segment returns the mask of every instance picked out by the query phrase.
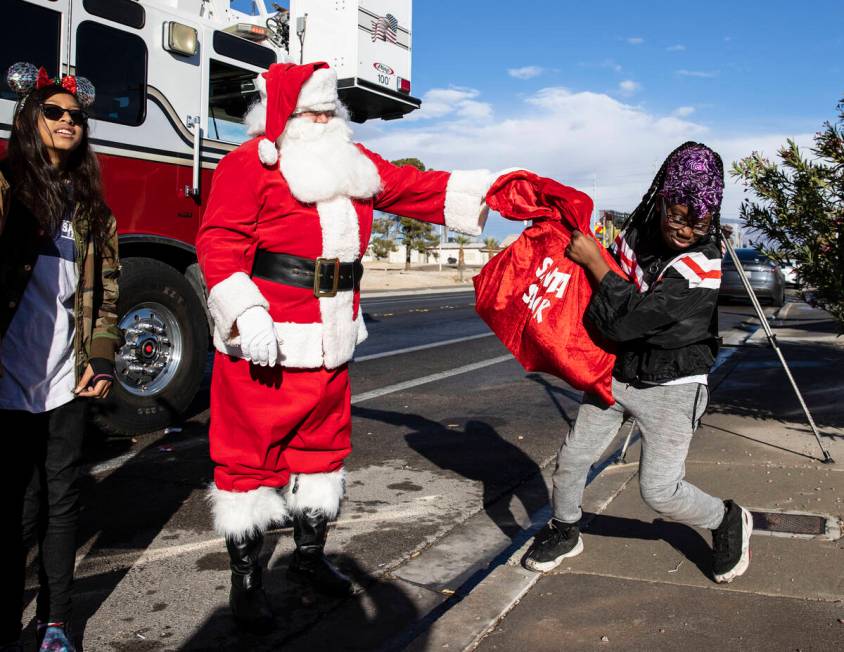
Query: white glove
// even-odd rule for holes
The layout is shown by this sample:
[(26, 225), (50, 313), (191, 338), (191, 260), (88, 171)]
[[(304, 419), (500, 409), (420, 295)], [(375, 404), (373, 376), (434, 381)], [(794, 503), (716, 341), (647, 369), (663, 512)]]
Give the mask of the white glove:
[(251, 360), (256, 365), (274, 367), (278, 360), (279, 352), (278, 343), (272, 318), (266, 309), (260, 306), (253, 306), (241, 314), (236, 321), (241, 340), (241, 348), (244, 358)]

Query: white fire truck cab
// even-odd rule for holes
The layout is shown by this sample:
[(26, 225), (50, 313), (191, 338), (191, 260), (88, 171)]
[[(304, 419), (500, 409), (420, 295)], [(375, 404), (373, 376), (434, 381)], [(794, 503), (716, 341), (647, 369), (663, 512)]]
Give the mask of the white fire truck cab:
[[(209, 320), (205, 307), (205, 288), (195, 260), (194, 240), (210, 190), (212, 172), (222, 157), (248, 138), (242, 118), (257, 95), (253, 80), (274, 62), (325, 61), (338, 71), (338, 90), (354, 121), (399, 118), (421, 105), (411, 94), (411, 0), (292, 0), (278, 4), (255, 0), (3, 0), (0, 10), (0, 73), (19, 60), (44, 67), (51, 76), (67, 73), (88, 77), (96, 88), (96, 101), (91, 108), (90, 137), (101, 164), (107, 202), (117, 218), (123, 271), (120, 284), (120, 324), (126, 339), (116, 358), (117, 382), (108, 401), (100, 406), (98, 420), (110, 432), (126, 434), (156, 430), (176, 421), (189, 409), (203, 380), (209, 354)], [(4, 82), (0, 82), (0, 156), (6, 151), (17, 98)]]

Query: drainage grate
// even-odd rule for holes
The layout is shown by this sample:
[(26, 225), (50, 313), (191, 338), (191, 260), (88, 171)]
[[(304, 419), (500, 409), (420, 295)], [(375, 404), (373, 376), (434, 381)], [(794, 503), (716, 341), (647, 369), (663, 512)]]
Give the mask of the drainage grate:
[(827, 517), (811, 514), (796, 514), (772, 512), (752, 512), (754, 524), (754, 529), (775, 532), (815, 536), (827, 534)]

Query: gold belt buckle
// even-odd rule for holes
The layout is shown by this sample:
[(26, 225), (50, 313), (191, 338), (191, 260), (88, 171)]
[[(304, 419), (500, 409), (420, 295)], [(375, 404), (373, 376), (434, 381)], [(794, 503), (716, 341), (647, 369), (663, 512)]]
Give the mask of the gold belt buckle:
[[(339, 258), (317, 258), (315, 261), (314, 296), (318, 298), (327, 297), (334, 297), (337, 293), (339, 284), (340, 266)], [(322, 265), (334, 265), (334, 274), (332, 288), (329, 290), (322, 290), (320, 286), (321, 272)]]

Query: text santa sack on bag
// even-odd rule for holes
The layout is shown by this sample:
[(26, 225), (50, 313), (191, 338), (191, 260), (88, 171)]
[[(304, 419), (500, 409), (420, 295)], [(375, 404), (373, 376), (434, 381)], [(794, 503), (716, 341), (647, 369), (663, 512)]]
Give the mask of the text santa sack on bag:
[[(491, 209), (512, 220), (536, 220), (515, 242), (488, 262), (474, 279), (477, 312), (526, 370), (545, 372), (558, 376), (575, 388), (597, 394), (608, 406), (614, 403), (611, 390), (611, 374), (615, 359), (612, 345), (583, 319), (592, 294), (589, 280), (581, 267), (566, 257), (564, 253), (574, 229), (591, 235), (589, 225), (593, 204), (588, 195), (550, 179), (521, 170), (500, 177), (487, 192), (486, 202)], [(607, 251), (602, 248), (602, 254), (614, 272), (627, 278)]]

